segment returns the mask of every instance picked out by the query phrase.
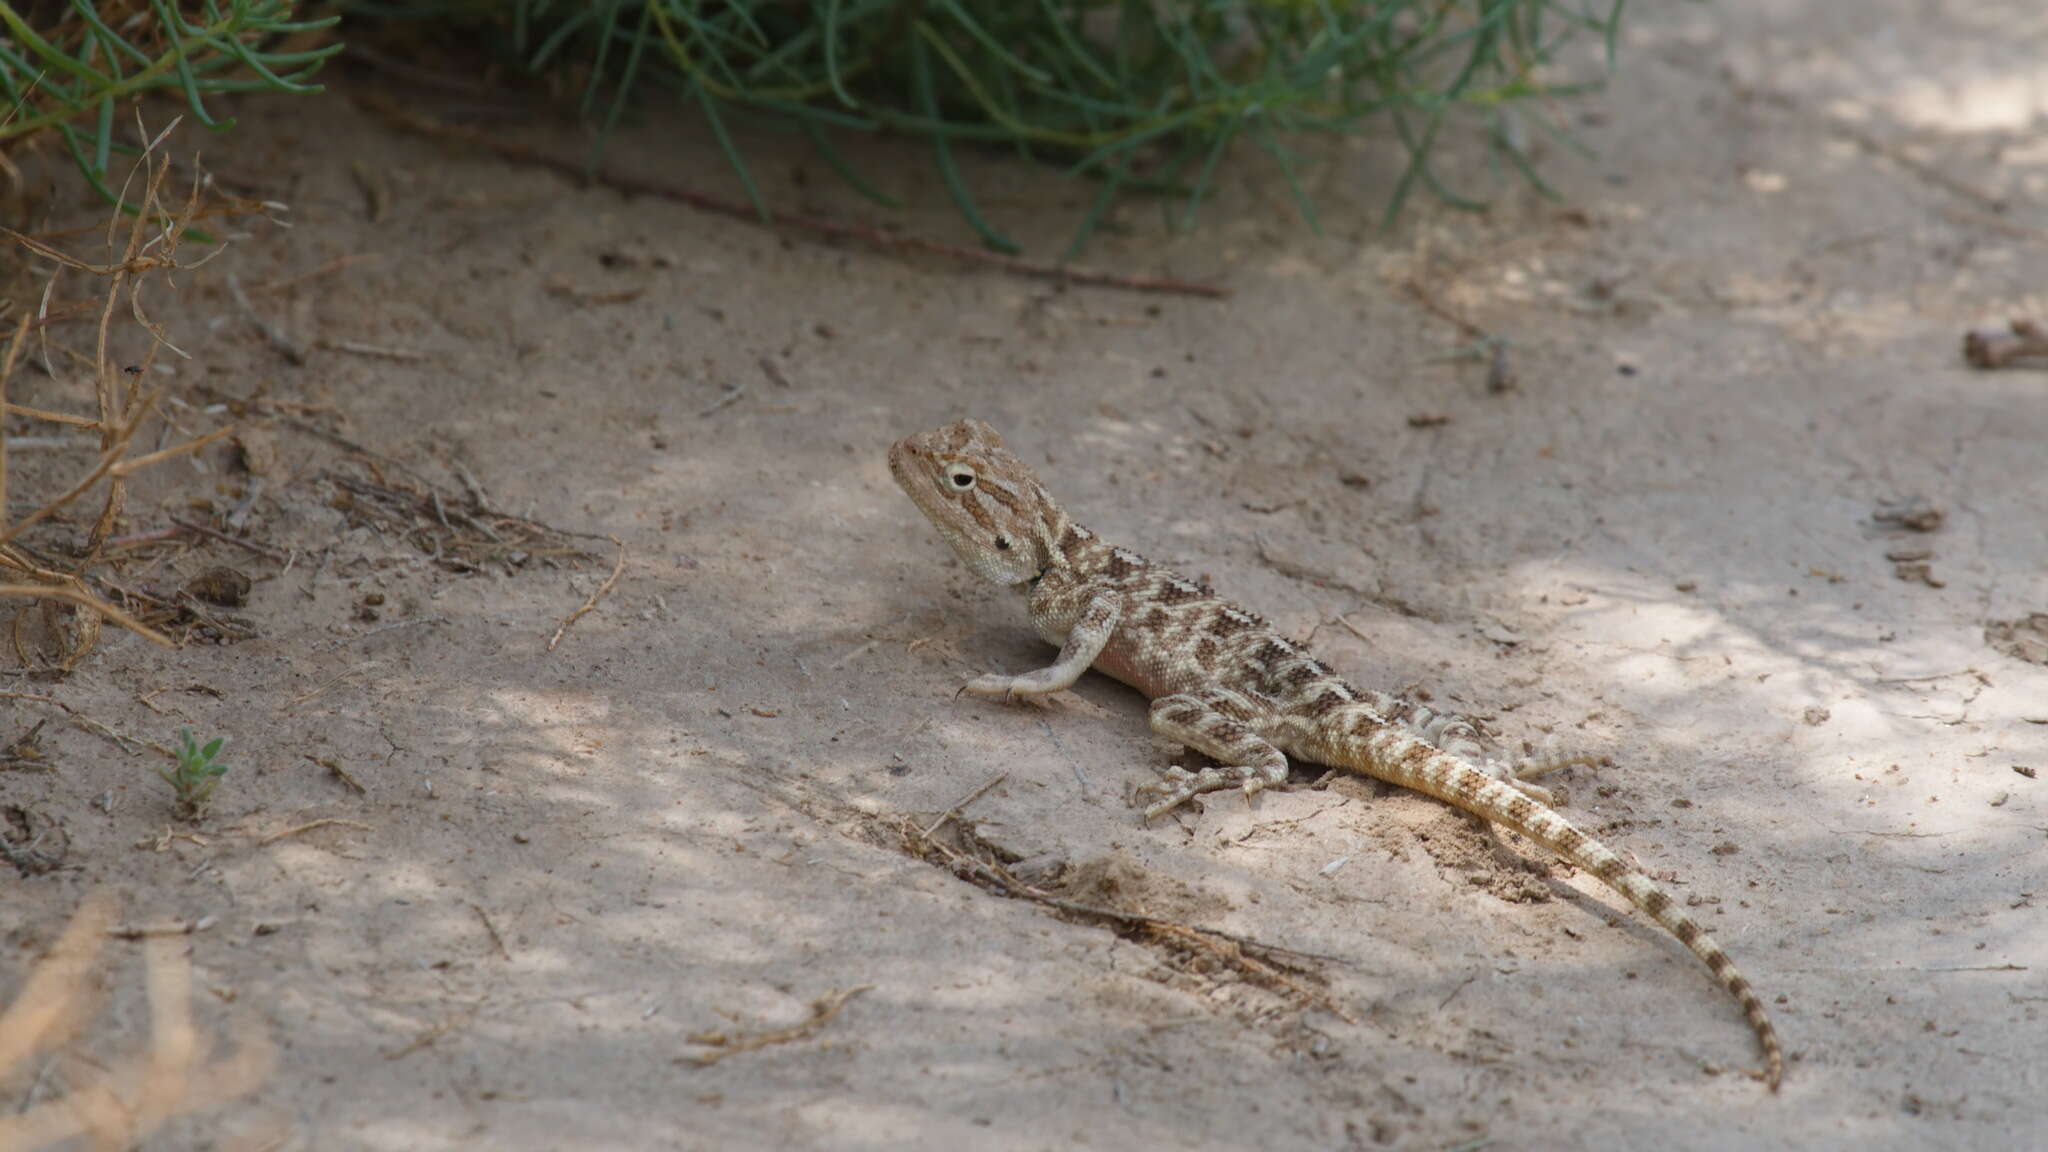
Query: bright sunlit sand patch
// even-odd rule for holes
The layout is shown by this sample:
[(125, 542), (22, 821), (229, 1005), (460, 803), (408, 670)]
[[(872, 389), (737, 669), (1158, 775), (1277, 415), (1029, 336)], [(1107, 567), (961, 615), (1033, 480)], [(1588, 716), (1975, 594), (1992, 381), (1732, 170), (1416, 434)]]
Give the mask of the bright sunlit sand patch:
[(1954, 132), (2020, 131), (2028, 128), (2039, 117), (2048, 116), (2048, 64), (2017, 71), (1944, 78), (1911, 77), (1903, 79), (1891, 100), (1896, 116), (1905, 123), (1918, 127)]

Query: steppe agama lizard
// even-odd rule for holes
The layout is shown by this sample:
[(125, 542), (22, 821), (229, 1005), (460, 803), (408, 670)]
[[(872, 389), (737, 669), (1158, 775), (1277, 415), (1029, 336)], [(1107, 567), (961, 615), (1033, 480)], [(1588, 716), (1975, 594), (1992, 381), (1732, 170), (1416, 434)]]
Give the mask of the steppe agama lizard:
[(1091, 666), (1142, 691), (1151, 701), (1149, 720), (1154, 732), (1216, 761), (1197, 772), (1174, 766), (1146, 790), (1162, 795), (1144, 814), (1149, 820), (1205, 792), (1239, 787), (1247, 797), (1287, 780), (1287, 754), (1424, 792), (1533, 840), (1601, 879), (1688, 947), (1737, 1001), (1765, 1053), (1762, 1078), (1775, 1092), (1784, 1070), (1781, 1047), (1763, 1003), (1726, 953), (1659, 885), (1553, 810), (1545, 793), (1522, 779), (1557, 763), (1506, 763), (1485, 757), (1474, 724), (1382, 693), (1361, 693), (1264, 621), (1161, 565), (1103, 541), (1071, 518), (989, 424), (968, 418), (894, 443), (888, 455), (892, 476), (970, 570), (988, 582), (1024, 591), (1037, 633), (1060, 650), (1052, 665), (1022, 675), (984, 674), (965, 685), (966, 693), (1008, 699), (1066, 690)]

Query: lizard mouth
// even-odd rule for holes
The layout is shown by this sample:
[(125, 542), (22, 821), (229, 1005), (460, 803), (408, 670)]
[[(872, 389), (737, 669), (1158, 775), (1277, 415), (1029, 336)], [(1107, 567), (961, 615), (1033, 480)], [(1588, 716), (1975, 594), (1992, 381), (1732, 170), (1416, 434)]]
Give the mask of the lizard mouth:
[(935, 495), (929, 472), (930, 455), (916, 444), (918, 437), (912, 436), (894, 442), (888, 450), (888, 462), (892, 477), (898, 486), (927, 517), (936, 520), (950, 512)]
[(905, 438), (892, 444), (888, 451), (888, 462), (892, 477), (898, 485), (908, 491), (911, 487), (910, 481), (911, 459), (918, 454), (911, 438)]

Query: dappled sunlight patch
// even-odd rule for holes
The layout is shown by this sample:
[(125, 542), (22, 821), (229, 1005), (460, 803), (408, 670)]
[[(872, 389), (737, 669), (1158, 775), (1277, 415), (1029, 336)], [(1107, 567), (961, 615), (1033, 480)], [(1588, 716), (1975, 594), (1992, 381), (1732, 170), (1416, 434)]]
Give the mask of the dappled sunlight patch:
[[(1714, 808), (1772, 813), (1769, 821), (1723, 843), (1754, 849), (1758, 837), (1845, 844), (1864, 879), (1903, 884), (1930, 869), (1998, 867), (2038, 844), (2039, 800), (2030, 799), (2025, 776), (2007, 772), (2007, 761), (2026, 758), (2012, 739), (2038, 695), (2037, 676), (1985, 648), (1977, 624), (1927, 623), (1912, 640), (1887, 642), (1874, 635), (1884, 614), (1858, 612), (1842, 601), (1883, 595), (1870, 590), (1834, 592), (1825, 580), (1806, 581), (1807, 596), (1791, 597), (1768, 586), (1725, 581), (1708, 592), (1660, 588), (1631, 573), (1544, 564), (1521, 568), (1516, 577), (1554, 592), (1557, 581), (1584, 590), (1544, 639), (1566, 653), (1580, 647), (1600, 658), (1585, 663), (1607, 683), (1590, 697), (1621, 705), (1666, 753), (1685, 781), (1673, 804), (1716, 793)], [(1640, 805), (1662, 803), (1639, 779), (1632, 787)], [(1701, 837), (1713, 836), (1706, 819), (1681, 819)]]
[(1962, 76), (1937, 77), (1906, 75), (1898, 77), (1885, 99), (1891, 111), (1900, 120), (1915, 127), (1957, 133), (2018, 132), (2027, 130), (2048, 115), (2048, 65)]

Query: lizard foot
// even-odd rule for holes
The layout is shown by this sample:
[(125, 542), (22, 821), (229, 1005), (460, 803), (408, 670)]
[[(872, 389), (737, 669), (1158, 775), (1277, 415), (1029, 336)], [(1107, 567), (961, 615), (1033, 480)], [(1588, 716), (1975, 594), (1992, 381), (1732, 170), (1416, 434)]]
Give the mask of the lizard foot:
[(1561, 786), (1545, 787), (1532, 782), (1534, 777), (1563, 768), (1577, 765), (1598, 766), (1602, 760), (1594, 754), (1575, 751), (1567, 752), (1547, 747), (1537, 754), (1508, 760), (1492, 757), (1474, 757), (1472, 761), (1476, 767), (1497, 781), (1511, 786), (1538, 803), (1554, 808), (1568, 803), (1567, 794)]
[(1145, 808), (1142, 819), (1146, 821), (1172, 810), (1201, 794), (1232, 788), (1241, 788), (1249, 805), (1253, 795), (1265, 788), (1269, 782), (1260, 770), (1251, 766), (1209, 767), (1195, 773), (1174, 764), (1160, 771), (1162, 780), (1141, 785), (1135, 791), (1141, 796), (1158, 795), (1162, 798)]
[(1588, 752), (1562, 751), (1546, 748), (1541, 754), (1518, 758), (1506, 764), (1488, 764), (1488, 771), (1538, 802), (1554, 808), (1569, 803), (1563, 786), (1546, 787), (1533, 784), (1533, 778), (1560, 769), (1573, 766), (1599, 767), (1601, 758)]
[(1536, 802), (1547, 807), (1555, 808), (1567, 802), (1563, 789), (1544, 787), (1531, 782), (1513, 765), (1497, 760), (1478, 761), (1474, 766), (1493, 779), (1515, 789)]
[(1561, 751), (1545, 749), (1542, 753), (1513, 760), (1510, 771), (1513, 779), (1528, 780), (1540, 775), (1567, 767), (1580, 766), (1595, 768), (1601, 766), (1602, 758), (1592, 753), (1581, 751)]

